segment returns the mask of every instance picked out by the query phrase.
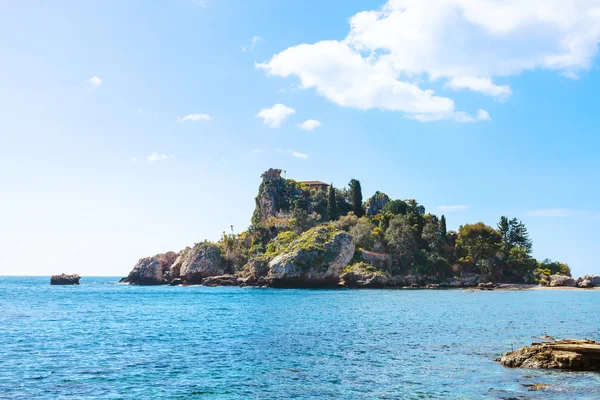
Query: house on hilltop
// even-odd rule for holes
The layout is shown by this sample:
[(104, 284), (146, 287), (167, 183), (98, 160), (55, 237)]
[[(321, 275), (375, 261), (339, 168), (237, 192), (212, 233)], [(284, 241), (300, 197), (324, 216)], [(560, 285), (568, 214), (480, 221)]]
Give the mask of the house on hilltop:
[(330, 185), (320, 181), (301, 181), (298, 183), (308, 186), (312, 191), (312, 189), (317, 190), (323, 190), (323, 191), (327, 190)]

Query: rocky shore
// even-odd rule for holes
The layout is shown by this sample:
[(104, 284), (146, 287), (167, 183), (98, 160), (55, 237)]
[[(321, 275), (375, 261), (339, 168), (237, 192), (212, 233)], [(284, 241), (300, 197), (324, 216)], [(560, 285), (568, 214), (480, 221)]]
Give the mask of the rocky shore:
[(561, 341), (534, 343), (530, 346), (526, 346), (515, 351), (504, 354), (498, 361), (505, 367), (518, 368), (562, 369), (580, 371), (600, 371), (600, 343), (590, 340), (566, 340)]

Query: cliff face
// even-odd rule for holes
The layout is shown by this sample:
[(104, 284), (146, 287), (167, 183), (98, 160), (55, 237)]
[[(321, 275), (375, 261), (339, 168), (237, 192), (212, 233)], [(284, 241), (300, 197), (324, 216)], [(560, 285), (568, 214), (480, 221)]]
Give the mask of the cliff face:
[(144, 285), (156, 285), (168, 283), (170, 280), (170, 269), (177, 258), (178, 254), (174, 252), (168, 252), (164, 254), (158, 254), (154, 256), (140, 259), (128, 276), (120, 281), (126, 283)]
[(254, 226), (264, 225), (270, 217), (278, 217), (289, 213), (297, 208), (309, 211), (310, 197), (310, 192), (304, 187), (295, 181), (281, 178), (279, 170), (270, 169), (262, 175), (263, 179), (259, 187), (259, 191), (255, 200), (256, 204), (255, 210), (252, 217), (252, 222)]

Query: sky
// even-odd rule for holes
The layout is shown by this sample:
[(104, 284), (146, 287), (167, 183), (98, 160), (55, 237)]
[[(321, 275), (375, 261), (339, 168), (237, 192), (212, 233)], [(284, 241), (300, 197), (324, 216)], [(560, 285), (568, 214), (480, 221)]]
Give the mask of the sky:
[(261, 173), (271, 167), (285, 170), (287, 178), (324, 181), (343, 188), (352, 178), (360, 179), (365, 199), (379, 189), (393, 198), (415, 199), (430, 212), (446, 215), (450, 230), (479, 220), (494, 227), (502, 214), (524, 221), (534, 242), (534, 256), (569, 263), (574, 275), (600, 273), (598, 260), (600, 213), (598, 109), (600, 0), (479, 1), (475, 0), (364, 0), (283, 2), (274, 0), (68, 1), (0, 1), (0, 254), (0, 275), (48, 275), (61, 272), (100, 276), (125, 276), (139, 258), (219, 238), (224, 230), (241, 232), (249, 226)]

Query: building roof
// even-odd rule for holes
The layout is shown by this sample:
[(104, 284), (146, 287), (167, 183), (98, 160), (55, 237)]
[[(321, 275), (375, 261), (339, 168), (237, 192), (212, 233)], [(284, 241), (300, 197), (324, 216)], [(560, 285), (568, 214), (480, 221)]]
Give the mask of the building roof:
[(329, 184), (327, 184), (321, 181), (301, 181), (298, 183), (304, 184), (309, 186), (314, 185), (322, 185), (329, 186)]

